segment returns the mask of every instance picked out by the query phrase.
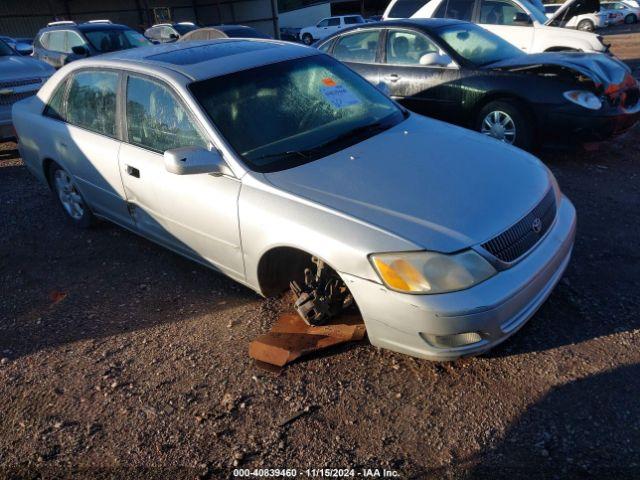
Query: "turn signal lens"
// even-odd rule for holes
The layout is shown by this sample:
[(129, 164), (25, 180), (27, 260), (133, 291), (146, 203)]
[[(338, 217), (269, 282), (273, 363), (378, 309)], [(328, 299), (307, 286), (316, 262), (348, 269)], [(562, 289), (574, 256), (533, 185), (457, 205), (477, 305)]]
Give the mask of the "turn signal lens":
[(460, 253), (450, 255), (433, 252), (407, 252), (374, 254), (370, 257), (374, 267), (383, 283), (392, 290), (409, 293), (435, 294), (449, 292), (468, 288), (489, 278), (495, 274), (497, 270), (481, 256), (473, 250), (467, 250)]

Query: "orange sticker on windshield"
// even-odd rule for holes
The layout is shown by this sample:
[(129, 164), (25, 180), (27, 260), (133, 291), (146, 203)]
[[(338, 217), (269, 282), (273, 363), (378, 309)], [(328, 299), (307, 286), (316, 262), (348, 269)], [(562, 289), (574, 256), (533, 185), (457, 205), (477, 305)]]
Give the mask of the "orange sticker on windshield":
[(332, 78), (326, 77), (322, 79), (322, 83), (327, 86), (332, 87), (337, 85), (335, 81)]

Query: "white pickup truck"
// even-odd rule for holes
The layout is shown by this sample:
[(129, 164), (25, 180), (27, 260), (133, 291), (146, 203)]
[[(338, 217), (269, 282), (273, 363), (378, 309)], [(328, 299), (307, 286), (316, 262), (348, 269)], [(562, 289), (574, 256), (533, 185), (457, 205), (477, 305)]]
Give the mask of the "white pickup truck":
[(364, 24), (365, 22), (364, 18), (360, 15), (347, 15), (345, 16), (337, 16), (325, 18), (323, 19), (314, 26), (302, 28), (300, 32), (300, 39), (307, 45), (309, 45), (315, 41), (322, 39), (332, 34), (341, 29), (358, 24)]

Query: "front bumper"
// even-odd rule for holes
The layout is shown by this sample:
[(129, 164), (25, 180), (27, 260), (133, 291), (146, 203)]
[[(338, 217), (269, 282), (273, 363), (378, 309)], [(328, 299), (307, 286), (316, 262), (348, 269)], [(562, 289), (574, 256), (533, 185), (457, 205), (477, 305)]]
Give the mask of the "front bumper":
[(577, 106), (570, 105), (543, 114), (539, 123), (539, 132), (541, 137), (548, 140), (556, 140), (560, 143), (577, 145), (586, 143), (604, 141), (624, 133), (636, 125), (640, 118), (640, 102), (632, 109), (627, 110), (621, 107), (604, 107), (598, 111), (593, 111)]
[[(500, 272), (490, 279), (468, 290), (436, 295), (409, 295), (391, 291), (380, 284), (346, 274), (341, 274), (354, 297), (363, 316), (370, 341), (374, 345), (417, 357), (433, 360), (454, 360), (460, 357), (479, 354), (492, 348), (508, 338), (524, 325), (544, 302), (560, 279), (569, 261), (575, 236), (576, 216), (574, 207), (567, 198), (563, 197), (553, 226), (539, 244), (524, 258), (511, 268)], [(430, 335), (444, 336), (472, 332), (478, 334), (482, 339), (470, 345), (445, 348), (435, 347), (425, 339)]]

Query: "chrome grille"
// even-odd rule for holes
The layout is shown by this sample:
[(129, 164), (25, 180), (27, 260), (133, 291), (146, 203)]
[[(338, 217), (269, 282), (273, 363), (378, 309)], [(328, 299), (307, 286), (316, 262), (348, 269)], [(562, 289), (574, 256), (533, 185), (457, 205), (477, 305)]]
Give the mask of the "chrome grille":
[(33, 90), (31, 91), (15, 93), (8, 95), (0, 95), (0, 105), (4, 106), (11, 105), (16, 102), (25, 98), (27, 98), (36, 94), (38, 90)]
[(556, 213), (556, 208), (555, 195), (553, 189), (550, 189), (543, 199), (524, 218), (508, 229), (482, 245), (482, 247), (497, 258), (505, 262), (513, 262), (531, 249), (548, 230), (554, 220)]
[(37, 84), (41, 83), (41, 78), (29, 78), (31, 79), (26, 79), (0, 82), (0, 89), (10, 88)]

